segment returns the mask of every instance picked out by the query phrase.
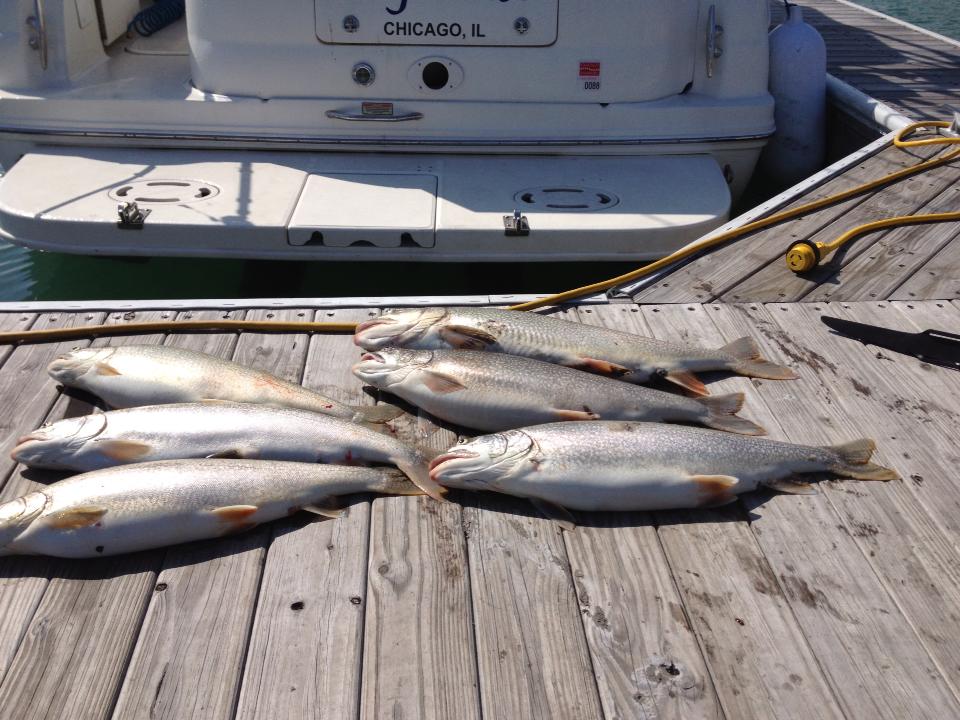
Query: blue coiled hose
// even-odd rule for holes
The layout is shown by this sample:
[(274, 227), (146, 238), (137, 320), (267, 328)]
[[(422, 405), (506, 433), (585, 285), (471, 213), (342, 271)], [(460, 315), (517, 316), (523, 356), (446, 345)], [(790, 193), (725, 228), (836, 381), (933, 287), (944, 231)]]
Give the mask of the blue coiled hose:
[(185, 12), (185, 0), (157, 0), (153, 5), (139, 12), (128, 26), (128, 31), (133, 30), (142, 36), (149, 36), (181, 18)]

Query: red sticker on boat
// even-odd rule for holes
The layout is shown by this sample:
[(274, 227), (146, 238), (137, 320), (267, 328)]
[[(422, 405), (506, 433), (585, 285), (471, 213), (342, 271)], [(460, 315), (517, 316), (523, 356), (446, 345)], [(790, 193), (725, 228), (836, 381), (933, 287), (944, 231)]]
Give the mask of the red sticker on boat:
[(601, 62), (580, 62), (579, 67), (579, 76), (582, 78), (600, 78)]

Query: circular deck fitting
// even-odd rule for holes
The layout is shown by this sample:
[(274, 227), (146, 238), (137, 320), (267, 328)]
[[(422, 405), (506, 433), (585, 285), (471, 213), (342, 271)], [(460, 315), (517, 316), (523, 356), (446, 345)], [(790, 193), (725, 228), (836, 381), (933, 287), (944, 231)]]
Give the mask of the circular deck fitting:
[(531, 211), (539, 210), (555, 212), (587, 212), (603, 210), (616, 206), (620, 201), (616, 195), (610, 192), (594, 188), (566, 186), (546, 186), (535, 188), (530, 188), (519, 191), (514, 197), (518, 207)]
[(221, 191), (218, 187), (208, 182), (192, 180), (142, 179), (119, 185), (108, 191), (108, 195), (111, 199), (122, 202), (133, 202), (147, 204), (173, 203), (179, 204), (200, 202), (216, 196)]

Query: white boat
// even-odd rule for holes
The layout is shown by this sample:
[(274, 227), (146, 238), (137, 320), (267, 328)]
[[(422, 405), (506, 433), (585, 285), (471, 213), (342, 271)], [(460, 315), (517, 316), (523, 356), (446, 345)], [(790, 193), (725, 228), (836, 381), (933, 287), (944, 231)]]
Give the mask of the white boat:
[[(768, 0), (238, 0), (186, 0), (186, 16), (146, 38), (128, 30), (140, 0), (4, 0), (0, 13), (0, 237), (33, 248), (85, 254), (351, 260), (502, 261), (647, 260), (663, 256), (724, 222), (774, 127), (768, 83)], [(151, 10), (160, 15), (173, 4), (165, 0)]]

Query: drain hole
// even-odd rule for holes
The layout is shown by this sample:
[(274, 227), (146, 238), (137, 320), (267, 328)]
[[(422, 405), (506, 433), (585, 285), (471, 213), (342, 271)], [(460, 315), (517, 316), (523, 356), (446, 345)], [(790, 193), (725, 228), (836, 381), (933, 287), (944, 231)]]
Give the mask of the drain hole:
[(181, 199), (177, 198), (165, 198), (143, 197), (136, 197), (134, 201), (139, 202), (160, 203), (167, 202), (177, 202)]
[(611, 198), (609, 196), (599, 193), (598, 192), (597, 196), (600, 203), (604, 204), (608, 204), (611, 202)]
[(546, 188), (542, 191), (545, 193), (581, 193), (584, 191), (579, 188)]
[(401, 242), (400, 247), (414, 247), (419, 248), (422, 246), (416, 242), (411, 234), (407, 232), (401, 233)]
[(321, 246), (325, 245), (324, 240), (324, 236), (322, 232), (316, 231), (311, 234), (310, 239), (304, 244), (308, 246), (312, 245), (315, 246)]
[(434, 61), (429, 63), (424, 67), (422, 75), (423, 81), (426, 86), (433, 90), (440, 90), (448, 84), (449, 80), (449, 72), (446, 66), (440, 62)]
[(548, 203), (547, 206), (548, 208), (557, 209), (588, 209), (590, 206), (583, 204), (552, 204)]
[(208, 188), (200, 188), (198, 192), (195, 197), (199, 198), (203, 198), (208, 196), (211, 194), (211, 190)]
[(350, 243), (349, 247), (376, 247), (375, 243), (365, 240), (357, 240)]
[(521, 195), (521, 198), (524, 203), (530, 204), (534, 204), (533, 194), (528, 192)]
[(121, 188), (116, 191), (116, 194), (121, 197), (126, 197), (128, 193), (133, 187), (128, 185)]
[(151, 181), (146, 183), (149, 186), (168, 186), (187, 187), (191, 184), (184, 182), (168, 181)]

